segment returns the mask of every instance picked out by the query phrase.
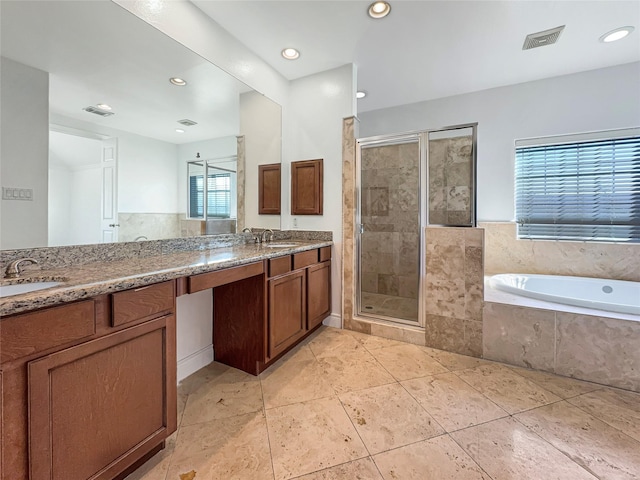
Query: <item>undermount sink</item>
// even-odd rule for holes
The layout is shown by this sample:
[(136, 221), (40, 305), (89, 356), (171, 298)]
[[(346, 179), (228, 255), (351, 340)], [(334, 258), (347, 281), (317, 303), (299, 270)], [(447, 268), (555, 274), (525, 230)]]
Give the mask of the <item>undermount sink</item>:
[(264, 245), (269, 248), (280, 248), (295, 247), (299, 245), (295, 243), (294, 243), (269, 243)]
[(23, 283), (0, 284), (0, 298), (21, 294), (30, 293), (36, 291), (54, 287), (61, 285), (66, 280), (64, 279), (51, 278), (53, 279), (25, 279), (17, 280)]

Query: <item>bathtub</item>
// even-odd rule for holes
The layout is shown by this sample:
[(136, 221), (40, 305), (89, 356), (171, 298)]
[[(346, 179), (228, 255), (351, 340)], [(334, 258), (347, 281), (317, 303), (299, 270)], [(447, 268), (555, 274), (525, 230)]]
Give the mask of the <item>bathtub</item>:
[(500, 274), (491, 276), (489, 284), (492, 288), (513, 294), (563, 304), (634, 315), (640, 315), (640, 282), (623, 281), (582, 277), (543, 275), (531, 274)]

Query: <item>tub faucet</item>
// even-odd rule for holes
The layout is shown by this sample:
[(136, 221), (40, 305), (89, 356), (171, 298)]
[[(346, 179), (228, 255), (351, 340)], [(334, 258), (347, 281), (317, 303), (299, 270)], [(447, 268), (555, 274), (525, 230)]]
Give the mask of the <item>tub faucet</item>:
[(261, 235), (261, 242), (263, 243), (267, 243), (267, 234), (270, 234), (268, 242), (269, 240), (270, 242), (273, 238), (274, 233), (272, 229), (264, 229)]
[(20, 266), (21, 264), (27, 262), (31, 264), (38, 264), (38, 260), (31, 258), (23, 258), (11, 262), (6, 268), (5, 273), (5, 278), (17, 278), (21, 275)]
[(142, 235), (137, 237), (133, 240), (136, 241), (148, 240), (148, 238), (146, 236)]

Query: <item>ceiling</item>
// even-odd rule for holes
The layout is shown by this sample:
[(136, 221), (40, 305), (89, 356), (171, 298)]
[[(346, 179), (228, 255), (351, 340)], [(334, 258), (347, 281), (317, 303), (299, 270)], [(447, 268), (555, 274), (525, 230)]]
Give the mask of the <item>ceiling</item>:
[[(50, 112), (97, 126), (97, 133), (113, 128), (177, 144), (239, 134), (239, 93), (251, 89), (111, 1), (15, 1), (1, 0), (0, 5), (1, 56), (50, 73)], [(82, 108), (104, 102), (112, 106), (115, 115), (103, 117), (85, 112)], [(168, 82), (173, 75), (188, 79), (187, 87), (175, 87)], [(176, 122), (184, 118), (196, 121), (196, 126), (184, 127)], [(184, 128), (185, 134), (176, 133), (176, 128)]]
[[(382, 20), (371, 19), (365, 14), (370, 1), (279, 1), (257, 0), (248, 1), (192, 0), (194, 4), (287, 78), (291, 80), (350, 63), (356, 64), (358, 69), (358, 89), (366, 91), (368, 95), (357, 103), (360, 112), (611, 66), (640, 60), (640, 2), (607, 0), (569, 1), (425, 1), (389, 0), (392, 7), (390, 15)], [(522, 51), (525, 35), (560, 26), (567, 25), (556, 44)], [(627, 25), (635, 26), (635, 30), (627, 39), (607, 44), (599, 42), (599, 37), (610, 30)], [(296, 47), (302, 54), (295, 62), (283, 59), (279, 53), (286, 47)]]

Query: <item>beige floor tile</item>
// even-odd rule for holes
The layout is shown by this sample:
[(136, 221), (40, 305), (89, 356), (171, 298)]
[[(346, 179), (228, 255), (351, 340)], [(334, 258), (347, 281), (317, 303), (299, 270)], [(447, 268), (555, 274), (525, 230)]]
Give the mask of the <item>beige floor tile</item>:
[(640, 474), (640, 443), (578, 408), (570, 405), (566, 400), (516, 415), (516, 419), (528, 427), (570, 458), (597, 476), (604, 479), (637, 480)]
[(359, 390), (385, 384), (394, 383), (395, 379), (385, 370), (369, 352), (364, 350), (344, 354), (340, 356), (331, 356), (318, 359), (318, 361), (330, 383), (338, 394), (351, 391)]
[(606, 388), (567, 400), (572, 404), (578, 407), (615, 428), (640, 441), (640, 394), (621, 390)]
[(597, 478), (520, 423), (511, 418), (506, 418), (452, 433), (451, 437), (494, 479), (534, 479), (557, 480), (593, 480)]
[(371, 458), (364, 458), (333, 467), (317, 472), (299, 477), (295, 480), (383, 480), (377, 468)]
[(294, 362), (314, 360), (315, 357), (312, 352), (308, 345), (304, 344), (305, 345), (299, 345), (287, 353), (282, 357), (271, 367), (280, 365), (284, 363), (290, 363)]
[(335, 328), (327, 327), (321, 331), (318, 335), (308, 342), (308, 346), (316, 357), (319, 358), (330, 356), (339, 356), (348, 353), (352, 353), (356, 351), (364, 350), (363, 345), (351, 334), (344, 330)]
[(196, 471), (196, 479), (217, 480), (266, 480), (273, 479), (273, 474), (266, 423), (263, 411), (184, 427), (180, 429), (174, 454), (172, 458), (167, 479), (178, 480), (180, 475), (191, 471)]
[(360, 341), (367, 350), (373, 350), (387, 347), (400, 345), (404, 345), (406, 343), (399, 341), (390, 339), (374, 335), (370, 335), (364, 334), (357, 332), (349, 332), (359, 341)]
[(483, 365), (489, 365), (495, 363), (490, 361), (446, 351), (427, 347), (424, 347), (425, 351), (438, 362), (451, 371), (454, 371), (472, 368)]
[(168, 443), (166, 447), (155, 455), (148, 461), (134, 472), (125, 478), (125, 480), (164, 480), (166, 479), (172, 456), (175, 447), (175, 443)]
[(345, 394), (339, 397), (370, 454), (378, 453), (443, 434), (445, 432), (424, 409), (408, 394), (404, 388), (396, 383)]
[(515, 373), (505, 366), (494, 364), (455, 372), (460, 378), (482, 393), (499, 406), (511, 414), (523, 411), (561, 400), (560, 398), (529, 380)]
[(178, 393), (188, 395), (199, 389), (202, 385), (213, 382), (231, 383), (240, 382), (245, 382), (258, 381), (257, 377), (220, 363), (216, 362), (212, 363), (201, 369), (180, 382), (178, 388)]
[(291, 478), (368, 456), (367, 451), (338, 399), (333, 397), (274, 408), (266, 411), (267, 420), (275, 478), (278, 480)]
[(574, 379), (540, 371), (521, 368), (519, 367), (507, 366), (520, 375), (525, 377), (556, 395), (564, 399), (569, 398), (596, 390), (603, 388), (602, 386), (597, 384)]
[(374, 350), (370, 353), (399, 381), (447, 372), (449, 371), (426, 353), (423, 347), (408, 344), (405, 344)]
[(506, 412), (476, 390), (463, 381), (453, 373), (448, 373), (435, 376), (425, 377), (400, 382), (424, 409), (425, 408), (444, 429), (449, 432), (457, 430), (507, 416)]
[(177, 396), (177, 423), (178, 427), (181, 425), (182, 419), (186, 405), (188, 397), (186, 394), (181, 394), (180, 392)]
[(259, 382), (249, 382), (229, 383), (219, 381), (206, 383), (188, 397), (181, 424), (183, 426), (259, 411), (263, 409), (263, 403), (261, 386)]
[(476, 463), (447, 435), (438, 437), (379, 454), (373, 457), (375, 462), (383, 476), (384, 480), (490, 480), (489, 476), (483, 473)]
[(274, 365), (260, 375), (264, 397), (264, 404), (267, 409), (299, 402), (322, 398), (335, 395), (334, 390), (318, 361), (314, 359), (296, 362), (289, 362), (279, 365)]

